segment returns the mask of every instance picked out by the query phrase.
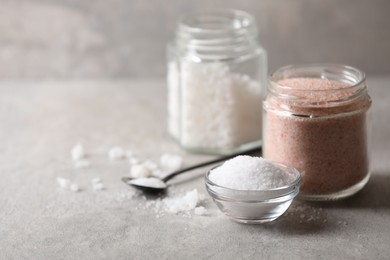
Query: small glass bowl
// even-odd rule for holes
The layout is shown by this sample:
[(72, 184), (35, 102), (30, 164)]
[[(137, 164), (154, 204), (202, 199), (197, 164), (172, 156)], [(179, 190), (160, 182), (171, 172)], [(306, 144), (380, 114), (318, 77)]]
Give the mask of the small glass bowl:
[(287, 210), (295, 196), (299, 193), (299, 187), (301, 179), (300, 174), (295, 168), (278, 163), (273, 163), (285, 172), (293, 177), (291, 181), (288, 185), (266, 190), (236, 190), (222, 187), (214, 183), (209, 179), (209, 175), (212, 170), (220, 166), (221, 165), (215, 167), (208, 172), (205, 177), (205, 183), (206, 189), (220, 210), (232, 220), (240, 223), (251, 224), (259, 224), (269, 222), (275, 220)]

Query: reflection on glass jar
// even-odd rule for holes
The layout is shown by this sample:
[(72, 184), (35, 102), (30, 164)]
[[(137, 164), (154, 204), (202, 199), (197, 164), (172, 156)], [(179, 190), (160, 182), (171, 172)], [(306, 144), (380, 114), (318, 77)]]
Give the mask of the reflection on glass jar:
[(175, 41), (168, 46), (168, 128), (171, 135), (186, 149), (194, 151), (212, 153), (229, 153), (261, 143), (262, 116), (261, 103), (263, 93), (262, 89), (266, 76), (266, 54), (257, 41), (257, 31), (254, 18), (245, 12), (234, 10), (218, 10), (205, 13), (191, 14), (183, 17), (178, 24)]
[(264, 158), (293, 166), (301, 172), (302, 180), (300, 197), (309, 200), (328, 200), (337, 199), (349, 196), (360, 190), (367, 182), (369, 178), (369, 155), (368, 132), (370, 124), (367, 113), (371, 105), (371, 100), (367, 92), (364, 73), (352, 67), (340, 65), (320, 64), (290, 66), (284, 67), (271, 74), (269, 80), (267, 97), (263, 104), (264, 114), (264, 137)]

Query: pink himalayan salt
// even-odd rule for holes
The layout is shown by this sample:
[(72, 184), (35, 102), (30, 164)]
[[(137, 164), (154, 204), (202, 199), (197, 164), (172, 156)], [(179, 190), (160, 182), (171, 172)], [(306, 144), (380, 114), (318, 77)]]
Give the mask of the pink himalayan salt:
[[(290, 87), (285, 90), (290, 95), (303, 97), (303, 100), (293, 101), (282, 100), (270, 95), (265, 102), (266, 116), (266, 124), (264, 132), (264, 158), (293, 166), (301, 172), (302, 179), (301, 188), (301, 193), (319, 195), (330, 194), (344, 190), (360, 182), (367, 176), (369, 169), (368, 155), (367, 153), (366, 112), (369, 107), (370, 103), (366, 97), (349, 102), (330, 102), (337, 100), (347, 99), (356, 91), (344, 83), (324, 79), (308, 78), (292, 78), (276, 82), (280, 85)], [(306, 115), (331, 115), (354, 111), (355, 113), (336, 117), (318, 118), (312, 118), (282, 115), (269, 110), (284, 111)]]

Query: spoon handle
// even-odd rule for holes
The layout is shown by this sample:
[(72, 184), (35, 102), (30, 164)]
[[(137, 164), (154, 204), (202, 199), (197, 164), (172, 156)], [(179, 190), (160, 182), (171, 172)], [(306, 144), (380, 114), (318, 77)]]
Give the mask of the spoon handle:
[(257, 153), (261, 153), (262, 151), (262, 147), (260, 146), (256, 146), (256, 147), (246, 150), (236, 153), (228, 155), (209, 161), (201, 163), (185, 168), (181, 169), (177, 171), (173, 172), (162, 179), (162, 181), (166, 182), (172, 178), (182, 173), (210, 165), (223, 161), (233, 158), (240, 155), (251, 155)]

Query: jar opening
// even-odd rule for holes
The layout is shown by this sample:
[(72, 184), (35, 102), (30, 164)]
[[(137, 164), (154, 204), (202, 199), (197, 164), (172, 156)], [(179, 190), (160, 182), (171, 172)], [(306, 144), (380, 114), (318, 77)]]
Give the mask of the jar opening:
[[(296, 78), (316, 78), (334, 81), (344, 83), (344, 88), (352, 88), (360, 84), (365, 81), (365, 75), (362, 71), (347, 65), (331, 64), (306, 64), (302, 65), (291, 65), (285, 66), (271, 73), (269, 78), (271, 82), (278, 82), (285, 79)], [(307, 91), (309, 89), (302, 88), (302, 89), (294, 87), (295, 90)], [(315, 91), (328, 90), (330, 89), (310, 89), (310, 91)], [(278, 86), (284, 88), (290, 88), (287, 86)]]
[(362, 108), (367, 109), (370, 105), (370, 99), (367, 93), (367, 87), (365, 83), (365, 74), (361, 71), (355, 68), (349, 66), (333, 64), (309, 64), (305, 65), (291, 65), (283, 67), (272, 73), (269, 78), (269, 83), (267, 86), (269, 96), (266, 103), (269, 107), (278, 107), (286, 111), (297, 113), (315, 115), (331, 113), (337, 113), (343, 111), (350, 111)]
[(252, 55), (258, 49), (257, 40), (257, 29), (255, 19), (249, 14), (243, 11), (226, 9), (217, 9), (208, 11), (191, 13), (180, 18), (176, 33), (175, 45), (183, 57), (187, 55), (189, 59), (195, 62), (208, 61), (217, 61), (234, 60), (240, 57)]
[(181, 18), (179, 24), (179, 31), (185, 31), (189, 33), (199, 33), (211, 35), (214, 35), (230, 33), (243, 33), (249, 29), (253, 31), (254, 37), (255, 37), (257, 33), (254, 26), (255, 22), (253, 17), (249, 14), (245, 12), (237, 10), (225, 9), (218, 9), (205, 12), (197, 12), (186, 15)]

